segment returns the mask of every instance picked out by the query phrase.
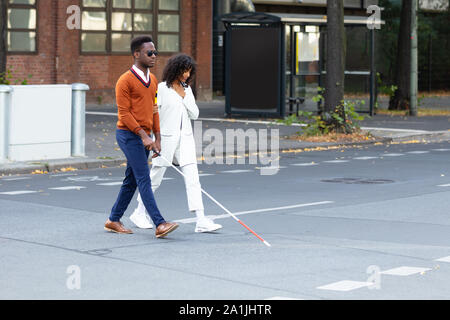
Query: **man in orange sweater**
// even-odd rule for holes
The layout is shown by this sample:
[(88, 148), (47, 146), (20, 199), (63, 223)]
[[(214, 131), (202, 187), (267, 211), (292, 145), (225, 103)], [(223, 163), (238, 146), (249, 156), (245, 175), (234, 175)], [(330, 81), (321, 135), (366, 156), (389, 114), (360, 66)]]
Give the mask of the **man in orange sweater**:
[[(121, 76), (116, 85), (116, 101), (118, 108), (118, 118), (116, 134), (116, 138), (119, 146), (127, 158), (127, 166), (124, 180), (117, 199), (105, 224), (105, 230), (120, 233), (133, 233), (130, 229), (125, 228), (120, 221), (138, 187), (146, 209), (156, 227), (155, 234), (157, 238), (163, 237), (177, 228), (178, 224), (165, 221), (158, 209), (151, 187), (149, 172), (148, 159), (150, 150), (160, 151), (160, 134), (158, 109), (156, 104), (157, 84), (157, 78), (149, 71), (155, 65), (157, 52), (151, 37), (147, 36), (140, 36), (131, 41), (131, 50), (135, 62), (132, 68)], [(155, 141), (149, 136), (153, 133), (155, 137)]]

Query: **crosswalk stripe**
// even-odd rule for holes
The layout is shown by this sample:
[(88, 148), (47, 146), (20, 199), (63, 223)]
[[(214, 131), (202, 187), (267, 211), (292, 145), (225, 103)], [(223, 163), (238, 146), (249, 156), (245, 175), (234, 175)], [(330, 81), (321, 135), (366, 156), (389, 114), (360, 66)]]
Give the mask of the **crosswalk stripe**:
[(450, 184), (443, 184), (441, 185), (437, 185), (440, 187), (450, 187)]
[(406, 153), (410, 154), (422, 154), (429, 153), (429, 151), (410, 151)]

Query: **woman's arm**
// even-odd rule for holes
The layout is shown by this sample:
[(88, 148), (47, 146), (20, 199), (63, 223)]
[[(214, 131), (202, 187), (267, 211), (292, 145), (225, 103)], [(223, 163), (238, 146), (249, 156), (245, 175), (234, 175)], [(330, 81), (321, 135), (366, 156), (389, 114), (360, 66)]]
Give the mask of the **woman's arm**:
[(188, 113), (189, 118), (193, 120), (197, 119), (199, 115), (199, 109), (196, 103), (191, 87), (189, 86), (186, 90), (186, 94), (184, 98), (183, 99), (183, 103), (185, 106)]

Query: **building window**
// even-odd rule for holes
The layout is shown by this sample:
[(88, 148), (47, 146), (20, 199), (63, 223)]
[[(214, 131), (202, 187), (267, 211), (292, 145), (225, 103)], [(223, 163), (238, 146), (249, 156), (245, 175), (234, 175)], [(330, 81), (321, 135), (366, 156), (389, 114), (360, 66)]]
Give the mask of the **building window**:
[(8, 0), (7, 5), (7, 50), (11, 53), (25, 53), (29, 52), (32, 53), (36, 52), (37, 16), (36, 0)]
[(83, 0), (82, 5), (82, 14), (81, 53), (103, 53), (107, 54), (112, 53), (129, 53), (131, 39), (140, 35), (151, 35), (159, 52), (179, 52), (179, 37), (180, 29), (179, 25), (180, 13), (180, 7), (179, 0)]

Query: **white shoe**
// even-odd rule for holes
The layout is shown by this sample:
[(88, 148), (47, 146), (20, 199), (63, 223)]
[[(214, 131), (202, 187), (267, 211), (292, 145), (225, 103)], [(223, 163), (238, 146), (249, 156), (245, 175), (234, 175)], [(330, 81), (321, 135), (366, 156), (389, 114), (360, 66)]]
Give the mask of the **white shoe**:
[(152, 222), (151, 224), (150, 218), (147, 213), (145, 213), (139, 212), (137, 208), (129, 218), (138, 228), (147, 229), (152, 229), (153, 227)]
[(215, 231), (222, 228), (222, 225), (214, 223), (213, 220), (212, 220), (208, 218), (204, 217), (198, 219), (196, 224), (195, 231), (196, 233), (203, 232), (210, 232)]

